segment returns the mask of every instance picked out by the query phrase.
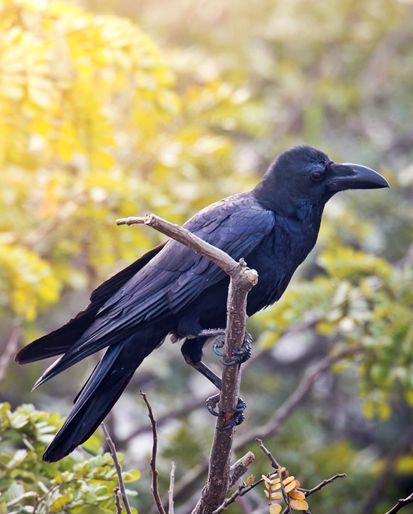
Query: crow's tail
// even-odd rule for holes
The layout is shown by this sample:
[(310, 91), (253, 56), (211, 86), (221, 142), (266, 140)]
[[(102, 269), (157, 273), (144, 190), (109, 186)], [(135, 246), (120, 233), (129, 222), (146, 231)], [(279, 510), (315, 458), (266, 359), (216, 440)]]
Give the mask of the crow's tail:
[(155, 347), (161, 341), (157, 340), (148, 344), (148, 340), (143, 340), (143, 333), (132, 336), (121, 344), (110, 346), (77, 397), (71, 412), (65, 422), (44, 454), (43, 459), (48, 462), (54, 462), (64, 457), (90, 437), (118, 399), (130, 380), (133, 374), (142, 361)]

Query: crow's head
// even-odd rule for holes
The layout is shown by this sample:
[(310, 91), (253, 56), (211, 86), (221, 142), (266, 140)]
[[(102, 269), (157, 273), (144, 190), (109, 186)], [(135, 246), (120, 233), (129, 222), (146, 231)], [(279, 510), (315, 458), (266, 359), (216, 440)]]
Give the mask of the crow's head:
[(275, 160), (266, 173), (262, 181), (255, 190), (258, 198), (276, 211), (292, 214), (300, 205), (310, 204), (323, 206), (334, 194), (340, 191), (350, 189), (370, 189), (390, 187), (385, 178), (375, 171), (365, 166), (349, 163), (334, 163), (325, 153), (309, 146), (297, 146), (283, 153)]

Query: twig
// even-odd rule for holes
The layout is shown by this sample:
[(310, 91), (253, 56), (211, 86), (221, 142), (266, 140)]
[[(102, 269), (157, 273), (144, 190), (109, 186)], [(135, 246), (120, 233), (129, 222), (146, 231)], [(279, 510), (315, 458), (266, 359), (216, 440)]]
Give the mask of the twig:
[(276, 470), (278, 470), (281, 466), (277, 461), (272, 454), (266, 447), (263, 443), (263, 442), (260, 438), (256, 437), (255, 439), (261, 449), (268, 458), (270, 460), (272, 467)]
[[(148, 225), (185, 245), (213, 262), (231, 277), (228, 291), (226, 333), (224, 349), (224, 359), (228, 361), (232, 360), (234, 353), (241, 348), (245, 335), (247, 295), (258, 280), (257, 271), (248, 269), (243, 260), (238, 263), (226, 253), (204, 241), (184, 228), (170, 223), (152, 214), (148, 214), (144, 217), (126, 218), (117, 220), (117, 225), (143, 224)], [(222, 388), (218, 405), (219, 415), (217, 419), (215, 434), (210, 457), (207, 483), (192, 514), (211, 514), (224, 500), (228, 490), (230, 469), (229, 460), (233, 439), (233, 427), (227, 428), (237, 406), (239, 394), (241, 374), (241, 366), (237, 364), (224, 367), (222, 378)]]
[(248, 485), (240, 485), (239, 487), (232, 495), (225, 499), (223, 503), (215, 510), (214, 510), (212, 514), (219, 514), (228, 508), (229, 505), (233, 503), (236, 499), (245, 495), (250, 491), (263, 482), (264, 480), (261, 478), (255, 482), (251, 485), (247, 486)]
[(125, 509), (128, 514), (132, 514), (131, 510), (127, 496), (124, 481), (122, 476), (122, 472), (115, 445), (109, 433), (106, 428), (105, 424), (102, 422), (101, 426), (110, 452), (114, 463), (118, 479), (118, 483), (123, 503)]
[(408, 496), (408, 497), (401, 499), (399, 499), (397, 503), (389, 510), (384, 514), (394, 514), (401, 510), (403, 507), (409, 504), (413, 503), (413, 493)]
[(151, 469), (152, 473), (152, 481), (151, 488), (155, 503), (157, 507), (159, 514), (166, 514), (164, 509), (162, 503), (159, 493), (158, 484), (158, 472), (156, 467), (157, 447), (157, 434), (156, 421), (153, 415), (153, 411), (145, 393), (141, 391), (140, 393), (147, 407), (148, 411), (148, 415), (151, 423), (152, 429), (153, 438), (152, 453), (150, 464)]
[(318, 380), (334, 365), (338, 362), (348, 357), (353, 356), (363, 351), (363, 346), (357, 345), (342, 350), (319, 361), (315, 366), (310, 368), (304, 375), (302, 379), (294, 391), (277, 410), (273, 419), (261, 427), (248, 432), (239, 438), (234, 446), (234, 450), (239, 450), (252, 442), (258, 438), (263, 438), (272, 437), (278, 433), (284, 424), (286, 420), (299, 406), (306, 398)]
[(230, 468), (230, 487), (236, 484), (236, 483), (246, 472), (255, 459), (254, 452), (248, 451), (245, 455), (235, 462)]
[(335, 475), (328, 479), (323, 480), (322, 482), (310, 489), (299, 488), (300, 491), (304, 492), (305, 496), (307, 497), (317, 492), (326, 486), (334, 481), (339, 478), (345, 478), (348, 476), (344, 473), (340, 473)]
[(120, 492), (119, 487), (116, 487), (114, 491), (115, 499), (116, 514), (122, 514), (122, 508), (120, 500)]
[(175, 473), (176, 465), (175, 467), (175, 462), (172, 461), (171, 465), (170, 478), (170, 482), (168, 496), (169, 499), (168, 504), (168, 514), (174, 514), (174, 491)]

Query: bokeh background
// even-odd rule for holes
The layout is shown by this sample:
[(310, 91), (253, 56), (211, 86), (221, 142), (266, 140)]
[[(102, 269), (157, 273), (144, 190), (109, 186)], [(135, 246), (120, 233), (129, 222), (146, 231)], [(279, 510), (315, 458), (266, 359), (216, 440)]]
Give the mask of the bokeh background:
[[(242, 394), (248, 405), (247, 420), (237, 431), (237, 438), (245, 437), (276, 418), (278, 409), (317, 366), (322, 369), (285, 422), (265, 440), (275, 455), (308, 488), (334, 473), (346, 472), (349, 476), (312, 497), (311, 508), (317, 514), (381, 513), (413, 490), (413, 291), (412, 287), (413, 155), (413, 3), (409, 0), (249, 0), (143, 0), (60, 2), (41, 0), (0, 0), (0, 400), (15, 407), (32, 402), (38, 410), (67, 414), (73, 398), (93, 366), (93, 358), (30, 394), (30, 389), (45, 363), (19, 367), (12, 360), (17, 348), (65, 321), (87, 303), (91, 289), (163, 238), (148, 228), (116, 227), (115, 218), (152, 211), (178, 224), (211, 201), (253, 187), (276, 154), (295, 144), (306, 143), (319, 147), (335, 160), (362, 163), (382, 171), (391, 183), (391, 190), (346, 193), (332, 200), (326, 210), (318, 244), (281, 301), (249, 321), (255, 340), (254, 357), (244, 373)], [(139, 390), (147, 392), (159, 422), (161, 488), (166, 493), (171, 459), (177, 463), (176, 512), (186, 514), (202, 485), (214, 425), (202, 404), (211, 391), (207, 383), (184, 365), (178, 346), (167, 343), (144, 363), (107, 421), (117, 446), (124, 454), (125, 468), (141, 470), (141, 479), (129, 487), (139, 494), (131, 500), (141, 513), (151, 512), (148, 421)], [(50, 432), (40, 428), (60, 421), (24, 408), (16, 422), (6, 406), (1, 412), (4, 433), (0, 449), (0, 490), (7, 491), (13, 481), (21, 484), (20, 494), (38, 490), (37, 480), (51, 473), (38, 459)], [(30, 422), (37, 451), (23, 454), (10, 466), (18, 431)], [(227, 511), (233, 513), (267, 512), (263, 492), (257, 490)], [(9, 494), (0, 512), (33, 512), (33, 498)], [(86, 500), (75, 505), (66, 497), (52, 512), (113, 512), (109, 506), (89, 511)], [(252, 441), (244, 447), (258, 454), (252, 472), (259, 476), (269, 467)], [(350, 356), (322, 368), (326, 356), (346, 350)], [(210, 351), (206, 359), (219, 370), (218, 360)], [(80, 450), (76, 463), (87, 454)]]

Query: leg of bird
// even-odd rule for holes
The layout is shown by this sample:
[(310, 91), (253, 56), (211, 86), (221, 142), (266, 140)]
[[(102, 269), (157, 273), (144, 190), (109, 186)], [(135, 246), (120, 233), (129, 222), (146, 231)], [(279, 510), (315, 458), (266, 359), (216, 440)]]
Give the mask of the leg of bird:
[[(192, 367), (198, 371), (217, 387), (218, 391), (222, 389), (222, 380), (207, 366), (202, 361), (202, 348), (206, 341), (211, 336), (210, 334), (206, 337), (188, 338), (182, 346), (181, 351), (186, 362)], [(234, 414), (224, 428), (231, 428), (234, 426), (241, 424), (244, 419), (244, 412), (246, 405), (242, 398), (239, 398), (237, 406), (234, 411)], [(220, 395), (218, 394), (208, 398), (206, 401), (207, 410), (214, 416), (218, 416), (219, 412), (216, 410), (219, 400)]]

